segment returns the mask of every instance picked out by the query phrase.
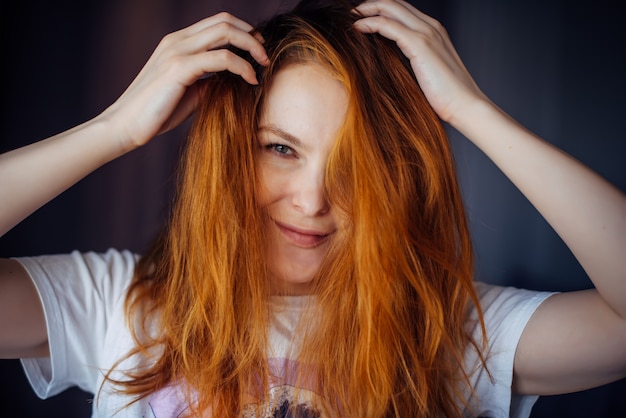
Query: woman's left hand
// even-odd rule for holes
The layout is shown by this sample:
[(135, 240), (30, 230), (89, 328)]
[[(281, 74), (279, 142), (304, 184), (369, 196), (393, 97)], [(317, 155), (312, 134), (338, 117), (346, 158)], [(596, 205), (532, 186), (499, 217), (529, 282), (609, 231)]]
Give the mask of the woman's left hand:
[(424, 14), (408, 3), (400, 0), (368, 0), (354, 9), (364, 17), (355, 23), (355, 27), (362, 32), (379, 34), (396, 42), (399, 47), (409, 60), (418, 82), (429, 102), (440, 118), (454, 125), (455, 118), (466, 108), (477, 100), (488, 100), (480, 90), (466, 69), (452, 44), (444, 27), (436, 20)]
[(521, 394), (558, 394), (597, 386), (626, 377), (626, 264), (624, 256), (626, 229), (626, 195), (575, 159), (528, 131), (490, 102), (477, 86), (465, 68), (442, 25), (401, 0), (370, 0), (355, 8), (363, 16), (354, 26), (365, 33), (377, 33), (394, 41), (409, 59), (418, 82), (430, 103), (440, 117), (456, 128), (486, 154), (522, 192), (562, 238), (588, 274), (596, 289), (577, 292), (568, 292), (550, 297), (539, 307), (525, 328), (515, 353), (513, 381), (514, 390)]

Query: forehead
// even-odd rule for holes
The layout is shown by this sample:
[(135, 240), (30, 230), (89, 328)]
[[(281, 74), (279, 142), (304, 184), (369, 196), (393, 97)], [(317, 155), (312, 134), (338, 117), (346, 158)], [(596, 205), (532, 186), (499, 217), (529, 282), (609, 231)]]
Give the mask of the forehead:
[(348, 94), (346, 88), (327, 69), (317, 64), (309, 63), (305, 64), (290, 64), (277, 72), (268, 88), (261, 110), (259, 121), (259, 127), (275, 126), (303, 141), (311, 141), (322, 138), (334, 137), (343, 124), (348, 106)]

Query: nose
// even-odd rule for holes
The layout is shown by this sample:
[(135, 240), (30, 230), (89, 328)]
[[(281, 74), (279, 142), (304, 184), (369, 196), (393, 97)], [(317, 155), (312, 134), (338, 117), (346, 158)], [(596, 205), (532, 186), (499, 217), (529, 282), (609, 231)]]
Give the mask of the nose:
[(319, 216), (327, 213), (330, 208), (324, 186), (325, 167), (321, 166), (303, 170), (295, 180), (292, 196), (292, 203), (296, 209), (305, 215), (310, 216)]

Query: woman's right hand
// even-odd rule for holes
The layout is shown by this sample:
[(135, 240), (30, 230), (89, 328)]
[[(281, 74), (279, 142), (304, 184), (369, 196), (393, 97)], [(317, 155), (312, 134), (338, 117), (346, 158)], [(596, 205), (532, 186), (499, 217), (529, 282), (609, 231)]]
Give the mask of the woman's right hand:
[(121, 143), (123, 149), (129, 150), (145, 144), (155, 136), (176, 127), (191, 115), (197, 107), (199, 99), (198, 80), (213, 72), (228, 71), (240, 75), (247, 83), (258, 84), (255, 73), (251, 64), (224, 47), (230, 45), (249, 52), (259, 64), (266, 66), (269, 62), (260, 35), (249, 34), (253, 26), (227, 13), (220, 13), (178, 31), (165, 36), (136, 78), (118, 100), (100, 115), (106, 120)]
[[(196, 108), (200, 97), (197, 81), (208, 73), (226, 71), (237, 74), (252, 85), (257, 83), (255, 72), (249, 63), (224, 47), (231, 45), (248, 52), (263, 66), (269, 62), (259, 35), (251, 35), (252, 26), (226, 13), (220, 13), (179, 31), (165, 36), (137, 77), (119, 99), (99, 116), (81, 125), (52, 137), (0, 155), (0, 236), (39, 207), (103, 164), (147, 142), (155, 136), (173, 128), (186, 119)], [(0, 358), (43, 357), (48, 355), (47, 334), (41, 301), (25, 270), (14, 260), (0, 260), (0, 318), (14, 318), (10, 321), (0, 321)]]
[(198, 80), (213, 72), (228, 71), (239, 75), (248, 83), (257, 84), (256, 76), (251, 64), (224, 47), (231, 45), (249, 53), (261, 66), (269, 63), (260, 35), (251, 35), (252, 26), (226, 13), (220, 13), (174, 33), (165, 36), (136, 78), (116, 102), (95, 118), (71, 129), (46, 139), (0, 155), (0, 236), (47, 202), (102, 165), (148, 142), (155, 136), (179, 125), (196, 109), (200, 97)]

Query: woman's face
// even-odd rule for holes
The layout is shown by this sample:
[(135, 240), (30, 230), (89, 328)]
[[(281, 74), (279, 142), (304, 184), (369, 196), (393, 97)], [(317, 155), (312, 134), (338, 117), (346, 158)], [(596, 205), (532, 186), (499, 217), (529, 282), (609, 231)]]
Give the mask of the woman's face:
[(268, 265), (275, 293), (307, 294), (312, 279), (318, 271), (327, 253), (331, 237), (338, 227), (324, 192), (324, 178), (327, 161), (337, 133), (343, 123), (346, 114), (348, 98), (345, 88), (322, 67), (314, 64), (288, 65), (278, 72), (272, 81), (262, 107), (259, 122), (259, 152), (258, 165), (260, 181), (259, 202), (269, 215), (266, 227)]

